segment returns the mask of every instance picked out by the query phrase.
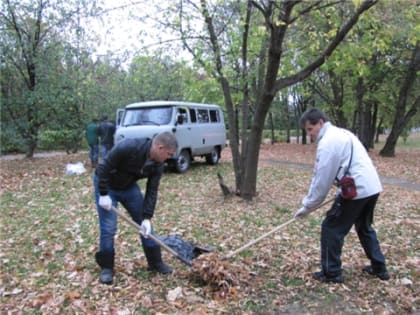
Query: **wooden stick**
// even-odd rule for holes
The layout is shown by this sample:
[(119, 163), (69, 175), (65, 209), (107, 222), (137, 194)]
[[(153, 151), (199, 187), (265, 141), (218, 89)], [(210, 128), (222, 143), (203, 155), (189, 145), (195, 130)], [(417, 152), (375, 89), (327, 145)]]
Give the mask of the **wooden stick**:
[[(225, 256), (223, 259), (229, 259), (231, 258), (240, 252), (250, 247), (255, 244), (261, 240), (274, 233), (296, 220), (296, 218), (293, 218), (288, 221), (276, 227), (270, 231), (253, 240)], [(315, 210), (320, 208), (335, 199), (335, 197), (332, 198), (326, 201), (317, 207), (316, 206)]]
[(288, 221), (278, 226), (272, 230), (268, 232), (253, 240), (239, 248), (225, 256), (224, 259), (228, 259), (232, 258), (232, 257), (253, 245), (261, 240), (274, 233), (296, 220), (297, 219), (293, 218)]
[[(189, 261), (171, 248), (167, 245), (155, 235), (153, 234), (149, 234), (148, 237), (154, 241), (174, 256), (180, 260), (187, 265), (190, 266), (192, 265), (190, 261)], [(113, 206), (112, 207), (112, 211), (113, 211), (125, 221), (138, 230), (140, 234), (144, 236), (144, 235), (141, 230), (141, 226), (137, 223), (134, 221), (123, 212), (117, 208)]]

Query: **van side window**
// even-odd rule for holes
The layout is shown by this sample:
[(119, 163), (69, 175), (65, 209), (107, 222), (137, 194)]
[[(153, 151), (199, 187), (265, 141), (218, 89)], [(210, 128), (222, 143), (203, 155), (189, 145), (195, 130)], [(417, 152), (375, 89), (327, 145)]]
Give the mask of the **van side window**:
[(197, 122), (197, 118), (195, 109), (191, 108), (192, 109), (189, 109), (191, 121), (192, 123), (196, 123)]
[(198, 121), (201, 123), (207, 123), (209, 122), (209, 118), (208, 111), (207, 109), (198, 109)]
[(219, 116), (219, 112), (216, 110), (211, 110), (209, 111), (210, 113), (210, 121), (213, 122), (219, 122), (220, 120)]
[(178, 114), (183, 117), (183, 123), (188, 123), (188, 117), (187, 112), (185, 108), (178, 108)]

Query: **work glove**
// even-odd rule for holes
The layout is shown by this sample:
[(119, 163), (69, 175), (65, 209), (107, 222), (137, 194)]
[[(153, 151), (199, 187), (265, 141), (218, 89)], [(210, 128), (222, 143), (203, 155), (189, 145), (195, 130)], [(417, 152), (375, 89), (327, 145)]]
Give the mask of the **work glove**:
[(294, 217), (295, 218), (302, 218), (306, 216), (314, 210), (312, 210), (310, 209), (305, 207), (301, 207), (300, 209), (295, 212)]
[(99, 206), (100, 206), (106, 210), (111, 210), (112, 206), (112, 200), (109, 195), (99, 196)]
[(151, 232), (151, 223), (149, 219), (144, 219), (141, 224), (140, 231), (143, 236), (143, 237), (148, 238), (148, 237)]

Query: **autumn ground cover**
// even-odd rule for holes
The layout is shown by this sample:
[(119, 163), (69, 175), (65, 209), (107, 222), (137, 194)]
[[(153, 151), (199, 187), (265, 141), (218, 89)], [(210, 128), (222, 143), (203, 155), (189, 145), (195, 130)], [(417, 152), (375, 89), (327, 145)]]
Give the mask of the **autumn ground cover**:
[[(73, 155), (59, 155), (28, 160), (20, 159), (1, 160), (0, 187), (1, 191), (0, 314), (289, 314), (402, 314), (419, 313), (419, 292), (420, 260), (419, 256), (420, 190), (385, 184), (377, 207), (374, 225), (388, 262), (391, 280), (386, 282), (362, 274), (361, 269), (367, 262), (354, 231), (347, 236), (343, 250), (344, 284), (320, 284), (311, 279), (311, 273), (319, 269), (319, 242), (320, 224), (327, 205), (306, 219), (296, 221), (230, 259), (232, 266), (241, 268), (247, 274), (224, 296), (193, 276), (190, 269), (164, 251), (164, 259), (176, 269), (170, 277), (146, 272), (146, 261), (138, 241), (137, 231), (120, 220), (116, 244), (116, 276), (114, 285), (110, 286), (98, 284), (98, 269), (93, 258), (97, 245), (98, 234), (95, 207), (92, 200), (91, 170), (79, 176), (65, 176), (65, 164), (81, 161), (88, 165), (87, 152)], [(278, 143), (262, 145), (258, 177), (258, 196), (251, 202), (246, 202), (237, 197), (224, 198), (218, 185), (216, 173), (221, 173), (227, 183), (232, 184), (234, 180), (229, 149), (224, 151), (221, 163), (214, 167), (195, 162), (187, 174), (166, 173), (161, 182), (160, 197), (154, 220), (156, 232), (160, 235), (179, 234), (184, 239), (199, 245), (212, 246), (214, 253), (227, 254), (290, 219), (307, 190), (311, 175), (310, 168), (295, 168), (275, 161), (307, 165), (311, 164), (314, 158), (315, 146)], [(398, 177), (420, 185), (420, 148), (398, 148), (397, 158), (380, 158), (375, 149), (370, 153), (381, 176)]]

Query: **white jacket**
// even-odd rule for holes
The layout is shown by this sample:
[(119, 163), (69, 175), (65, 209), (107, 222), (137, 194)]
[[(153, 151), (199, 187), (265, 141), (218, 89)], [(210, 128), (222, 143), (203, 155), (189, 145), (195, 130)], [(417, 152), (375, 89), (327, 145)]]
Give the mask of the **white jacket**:
[(302, 201), (303, 206), (309, 209), (315, 208), (323, 202), (327, 195), (336, 178), (341, 179), (347, 169), (349, 163), (351, 152), (351, 145), (353, 145), (353, 155), (349, 172), (355, 181), (357, 189), (357, 197), (354, 199), (362, 199), (382, 192), (382, 186), (376, 170), (364, 146), (354, 134), (347, 130), (334, 126), (329, 122), (325, 122), (318, 135), (317, 144), (316, 161), (314, 167), (312, 180), (307, 194)]

